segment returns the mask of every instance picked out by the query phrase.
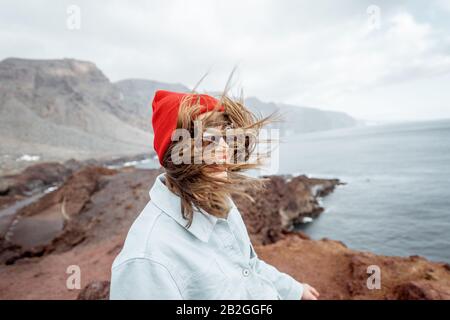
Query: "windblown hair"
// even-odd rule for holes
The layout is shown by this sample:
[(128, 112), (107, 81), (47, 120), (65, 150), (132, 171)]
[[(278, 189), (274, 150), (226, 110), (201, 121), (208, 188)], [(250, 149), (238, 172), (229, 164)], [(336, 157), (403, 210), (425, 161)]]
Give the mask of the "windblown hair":
[[(251, 177), (241, 173), (246, 170), (260, 168), (264, 163), (264, 159), (270, 156), (271, 150), (269, 149), (255, 156), (254, 153), (259, 143), (270, 143), (273, 139), (260, 139), (259, 134), (261, 129), (270, 123), (277, 121), (279, 115), (275, 112), (265, 117), (253, 113), (245, 107), (243, 95), (236, 99), (229, 97), (225, 89), (220, 97), (216, 97), (219, 101), (220, 105), (224, 107), (224, 111), (218, 111), (219, 103), (214, 109), (203, 116), (201, 120), (197, 120), (197, 116), (201, 107), (200, 100), (197, 93), (193, 91), (181, 101), (177, 124), (177, 129), (186, 129), (191, 133), (190, 141), (181, 153), (190, 151), (191, 158), (189, 163), (177, 163), (172, 160), (172, 153), (181, 141), (172, 141), (163, 158), (163, 166), (166, 172), (166, 186), (181, 198), (181, 208), (183, 217), (188, 220), (187, 227), (192, 223), (194, 210), (202, 211), (201, 209), (214, 216), (223, 218), (227, 216), (232, 206), (230, 200), (232, 195), (237, 194), (245, 196), (253, 203), (254, 199), (244, 191), (251, 189), (263, 190), (268, 179)], [(199, 164), (194, 161), (195, 153), (194, 121), (202, 121), (202, 133), (208, 128), (215, 128), (225, 136), (227, 128), (242, 129), (245, 141), (244, 160), (237, 153), (242, 150), (242, 143), (239, 150), (238, 137), (229, 146), (229, 151), (233, 156), (233, 161), (227, 161), (223, 163), (207, 163), (204, 158)], [(213, 170), (219, 167), (222, 170), (228, 171), (226, 177), (213, 176)]]

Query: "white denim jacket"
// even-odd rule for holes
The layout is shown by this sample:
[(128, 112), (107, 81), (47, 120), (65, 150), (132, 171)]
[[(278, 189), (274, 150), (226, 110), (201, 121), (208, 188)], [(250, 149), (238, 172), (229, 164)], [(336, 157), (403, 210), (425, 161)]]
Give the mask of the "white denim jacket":
[(151, 199), (134, 222), (129, 231), (123, 248), (113, 262), (112, 269), (110, 299), (301, 299), (303, 292), (303, 285), (287, 274), (281, 272), (258, 258), (250, 241), (246, 227), (235, 204), (231, 201), (233, 207), (226, 219), (217, 218), (203, 211), (194, 210), (193, 223), (186, 229), (187, 220), (182, 217), (180, 198), (169, 190), (163, 182), (165, 178), (163, 172), (157, 178), (149, 193)]

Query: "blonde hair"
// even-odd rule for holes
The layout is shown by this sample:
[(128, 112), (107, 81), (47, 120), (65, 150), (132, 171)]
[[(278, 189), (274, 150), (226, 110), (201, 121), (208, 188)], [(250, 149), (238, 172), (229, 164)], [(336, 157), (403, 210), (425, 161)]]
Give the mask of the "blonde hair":
[[(226, 88), (218, 99), (223, 111), (218, 110), (219, 104), (202, 118), (202, 128), (221, 127), (220, 131), (225, 135), (225, 127), (232, 127), (236, 129), (244, 129), (246, 136), (249, 132), (253, 137), (245, 136), (245, 154), (244, 161), (237, 160), (237, 144), (230, 145), (230, 149), (234, 156), (233, 161), (218, 164), (194, 163), (194, 152), (190, 152), (191, 156), (191, 161), (187, 163), (175, 164), (172, 158), (172, 151), (180, 141), (172, 141), (163, 158), (163, 166), (166, 172), (166, 186), (181, 198), (181, 212), (184, 218), (188, 220), (187, 227), (192, 223), (194, 208), (198, 210), (202, 209), (214, 216), (223, 218), (227, 216), (231, 208), (230, 197), (234, 194), (243, 195), (253, 202), (253, 198), (245, 192), (248, 188), (258, 190), (264, 188), (267, 179), (250, 177), (240, 172), (261, 167), (264, 159), (270, 156), (270, 149), (263, 153), (253, 157), (254, 161), (248, 161), (259, 143), (270, 143), (273, 139), (263, 140), (259, 138), (260, 130), (269, 123), (277, 121), (279, 114), (275, 112), (265, 117), (252, 113), (244, 104), (243, 94), (238, 98), (232, 98), (227, 95)], [(192, 133), (189, 145), (190, 151), (194, 151), (194, 138), (192, 134), (194, 123), (201, 107), (200, 100), (194, 90), (189, 94), (183, 97), (180, 105), (177, 124), (177, 129), (185, 129)], [(218, 177), (211, 174), (211, 166), (218, 166), (227, 171), (227, 177)]]

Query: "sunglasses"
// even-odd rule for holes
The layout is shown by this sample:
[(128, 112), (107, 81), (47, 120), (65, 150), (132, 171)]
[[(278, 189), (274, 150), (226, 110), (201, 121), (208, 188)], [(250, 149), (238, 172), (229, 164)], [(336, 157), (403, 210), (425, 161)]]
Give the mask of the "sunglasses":
[(210, 128), (206, 128), (202, 136), (202, 137), (204, 144), (208, 145), (212, 143), (218, 145), (221, 143), (220, 139), (223, 139), (227, 144), (227, 131), (229, 135), (229, 136), (233, 137), (233, 134), (230, 135), (228, 130), (234, 129), (234, 125), (228, 125), (223, 128), (224, 129)]

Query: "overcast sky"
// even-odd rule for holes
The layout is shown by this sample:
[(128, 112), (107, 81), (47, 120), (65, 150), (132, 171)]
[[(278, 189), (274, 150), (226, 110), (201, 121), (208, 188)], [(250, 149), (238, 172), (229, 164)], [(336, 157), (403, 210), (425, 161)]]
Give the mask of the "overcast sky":
[[(41, 59), (70, 58), (92, 61), (113, 81), (128, 78), (143, 78), (192, 86), (209, 70), (209, 74), (199, 91), (222, 89), (233, 67), (238, 66), (234, 84), (243, 88), (245, 96), (256, 96), (263, 100), (342, 111), (361, 119), (390, 121), (450, 118), (450, 0), (412, 1), (319, 1), (220, 0), (160, 1), (0, 1), (0, 59), (15, 57)], [(80, 24), (78, 29), (76, 12), (68, 10), (72, 4), (80, 9)]]

